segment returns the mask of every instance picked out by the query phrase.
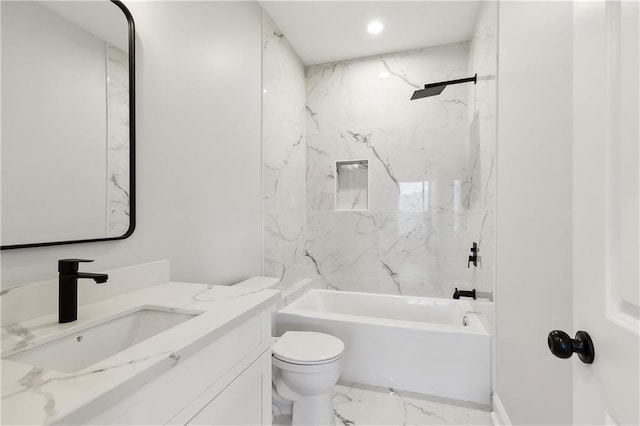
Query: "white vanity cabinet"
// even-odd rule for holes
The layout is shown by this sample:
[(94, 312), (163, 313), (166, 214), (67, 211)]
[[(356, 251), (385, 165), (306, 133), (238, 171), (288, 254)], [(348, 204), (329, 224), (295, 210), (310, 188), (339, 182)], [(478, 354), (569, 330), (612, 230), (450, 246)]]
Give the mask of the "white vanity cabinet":
[(271, 388), (271, 355), (268, 350), (256, 361), (252, 364), (239, 376), (186, 423), (190, 425), (250, 425), (271, 424), (271, 395), (269, 392), (269, 399), (265, 400), (265, 385), (268, 392)]
[(163, 374), (140, 387), (127, 397), (115, 403), (96, 416), (89, 418), (63, 418), (60, 423), (108, 424), (129, 425), (151, 424), (194, 425), (271, 425), (271, 308), (260, 313), (239, 321), (226, 333), (214, 338), (198, 351), (183, 359), (177, 359), (175, 365)]

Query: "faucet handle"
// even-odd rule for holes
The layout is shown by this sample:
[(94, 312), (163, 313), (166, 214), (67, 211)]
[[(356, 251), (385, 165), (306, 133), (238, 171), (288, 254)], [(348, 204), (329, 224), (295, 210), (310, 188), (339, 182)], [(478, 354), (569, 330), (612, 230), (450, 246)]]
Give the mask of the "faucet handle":
[(92, 262), (95, 260), (87, 259), (59, 259), (58, 262), (58, 273), (74, 273), (78, 272), (78, 263), (85, 263)]

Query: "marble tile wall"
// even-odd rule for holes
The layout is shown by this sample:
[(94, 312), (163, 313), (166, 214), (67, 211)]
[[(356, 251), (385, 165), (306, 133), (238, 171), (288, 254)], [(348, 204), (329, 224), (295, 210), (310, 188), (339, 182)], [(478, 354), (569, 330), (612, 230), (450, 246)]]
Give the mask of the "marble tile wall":
[[(263, 62), (264, 71), (263, 128), (264, 274), (283, 278), (282, 288), (306, 277), (313, 278), (325, 287), (333, 289), (449, 298), (455, 287), (493, 290), (493, 244), (495, 121), (495, 10), (483, 10), (472, 41), (304, 68), (291, 46), (265, 13), (264, 19)], [(336, 209), (336, 161), (368, 160), (369, 208), (350, 211)], [(426, 83), (465, 77), (478, 71), (479, 84), (449, 86), (440, 96), (410, 101), (411, 94)], [(480, 268), (467, 269), (467, 258), (472, 241), (479, 241), (483, 258)]]
[(130, 206), (129, 199), (130, 182), (129, 163), (129, 92), (128, 69), (128, 54), (114, 46), (106, 44), (107, 60), (107, 171), (108, 175), (107, 184), (107, 236), (121, 236), (129, 229), (129, 210)]
[(470, 88), (469, 117), (469, 153), (470, 193), (468, 209), (468, 222), (470, 237), (478, 242), (480, 259), (478, 266), (472, 270), (472, 281), (477, 289), (484, 292), (492, 292), (494, 288), (495, 264), (495, 220), (497, 121), (497, 3), (483, 1), (470, 44), (469, 73), (478, 73), (478, 83)]
[(263, 179), (263, 274), (281, 278), (281, 286), (286, 289), (300, 279), (313, 276), (314, 272), (305, 260), (305, 138), (304, 129), (305, 87), (304, 66), (286, 39), (267, 14), (263, 13)]
[[(455, 44), (310, 67), (306, 71), (306, 206), (307, 210), (306, 251), (327, 287), (348, 290), (425, 296), (450, 297), (454, 287), (465, 287), (471, 275), (465, 264), (470, 244), (467, 225), (470, 190), (468, 151), (468, 86), (449, 86), (439, 97), (408, 101), (413, 91), (430, 82), (464, 77), (468, 74), (469, 43)], [(335, 161), (363, 160), (369, 162), (369, 209), (365, 211), (335, 211)]]

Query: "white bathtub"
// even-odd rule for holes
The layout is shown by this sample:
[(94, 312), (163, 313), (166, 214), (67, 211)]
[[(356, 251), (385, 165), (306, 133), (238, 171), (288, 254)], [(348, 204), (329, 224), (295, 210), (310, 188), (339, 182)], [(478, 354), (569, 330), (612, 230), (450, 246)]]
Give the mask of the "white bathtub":
[(490, 335), (477, 317), (468, 301), (321, 290), (311, 290), (275, 315), (278, 336), (288, 330), (306, 330), (324, 332), (338, 337), (346, 344), (341, 380), (391, 388), (488, 405), (490, 401)]

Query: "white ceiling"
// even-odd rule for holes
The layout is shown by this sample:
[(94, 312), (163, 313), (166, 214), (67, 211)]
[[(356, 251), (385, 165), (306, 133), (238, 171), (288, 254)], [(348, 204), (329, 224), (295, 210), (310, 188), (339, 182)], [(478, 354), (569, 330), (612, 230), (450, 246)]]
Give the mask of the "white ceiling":
[[(456, 1), (452, 0), (434, 1), (277, 1), (263, 0), (259, 2), (283, 33), (305, 64), (309, 65), (355, 58), (470, 40), (480, 4), (480, 1)], [(372, 35), (366, 31), (367, 24), (373, 20), (379, 20), (386, 26), (380, 34)]]

